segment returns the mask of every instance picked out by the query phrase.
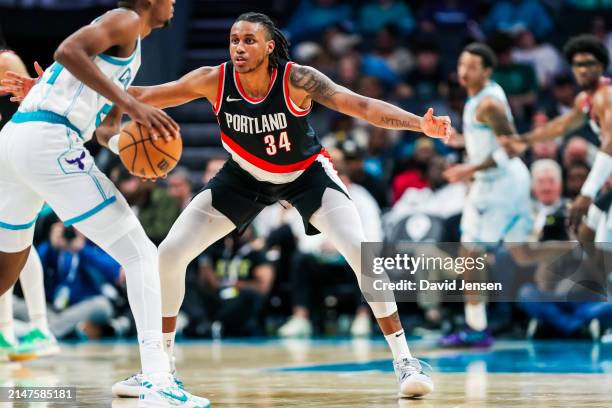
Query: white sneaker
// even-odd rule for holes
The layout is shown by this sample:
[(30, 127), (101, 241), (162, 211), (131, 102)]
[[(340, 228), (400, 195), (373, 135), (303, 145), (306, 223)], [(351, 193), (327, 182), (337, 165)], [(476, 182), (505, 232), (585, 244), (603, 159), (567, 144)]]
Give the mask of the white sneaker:
[(369, 337), (372, 332), (372, 326), (369, 314), (358, 314), (353, 321), (350, 330), (351, 335), (354, 337)]
[[(113, 397), (124, 398), (138, 398), (140, 394), (140, 387), (143, 380), (143, 373), (138, 373), (129, 377), (124, 380), (117, 382), (112, 386), (111, 391)], [(180, 389), (184, 389), (184, 385), (182, 381), (177, 377), (175, 372), (173, 372), (173, 379), (176, 386)]]
[(423, 371), (421, 364), (417, 358), (406, 358), (404, 359), (394, 361), (394, 369), (398, 379), (399, 385), (399, 397), (403, 398), (420, 397), (430, 393), (434, 390), (434, 386), (431, 377)]
[(292, 316), (284, 325), (280, 327), (278, 331), (278, 335), (282, 337), (310, 337), (312, 334), (312, 326), (311, 322), (307, 319), (299, 317)]
[(174, 381), (172, 374), (167, 374), (167, 377), (162, 379), (162, 381), (155, 384), (147, 377), (143, 377), (140, 389), (138, 407), (142, 408), (165, 407), (200, 408), (210, 408), (210, 402), (208, 399), (199, 397), (192, 395), (183, 389), (178, 387)]
[(143, 375), (140, 373), (138, 373), (129, 377), (124, 380), (117, 382), (112, 386), (111, 391), (113, 397), (126, 398), (138, 398), (140, 394), (140, 385), (142, 381)]

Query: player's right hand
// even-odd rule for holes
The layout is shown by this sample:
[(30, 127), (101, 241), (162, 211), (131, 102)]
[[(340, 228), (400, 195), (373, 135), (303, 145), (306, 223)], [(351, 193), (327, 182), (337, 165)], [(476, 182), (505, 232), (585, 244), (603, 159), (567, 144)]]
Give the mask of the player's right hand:
[(171, 117), (162, 110), (134, 100), (132, 104), (126, 108), (126, 113), (135, 121), (148, 129), (154, 141), (161, 137), (168, 141), (180, 137), (179, 126)]

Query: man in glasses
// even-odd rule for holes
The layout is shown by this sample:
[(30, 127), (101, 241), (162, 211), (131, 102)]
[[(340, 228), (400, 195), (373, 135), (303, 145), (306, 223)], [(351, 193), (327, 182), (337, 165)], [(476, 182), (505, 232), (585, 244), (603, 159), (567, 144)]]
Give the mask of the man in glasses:
[[(590, 35), (580, 35), (569, 40), (564, 49), (565, 56), (572, 67), (573, 73), (578, 84), (583, 89), (575, 98), (573, 109), (542, 126), (524, 134), (518, 139), (506, 138), (504, 143), (507, 149), (516, 154), (522, 154), (531, 144), (563, 136), (581, 127), (587, 120), (595, 133), (599, 135), (601, 143), (595, 161), (587, 179), (582, 188), (579, 196), (575, 199), (570, 208), (570, 226), (576, 230), (581, 223), (591, 204), (612, 171), (612, 80), (604, 76), (605, 70), (609, 62), (609, 53), (604, 44), (597, 37)], [(612, 238), (612, 226), (609, 226), (608, 238)]]

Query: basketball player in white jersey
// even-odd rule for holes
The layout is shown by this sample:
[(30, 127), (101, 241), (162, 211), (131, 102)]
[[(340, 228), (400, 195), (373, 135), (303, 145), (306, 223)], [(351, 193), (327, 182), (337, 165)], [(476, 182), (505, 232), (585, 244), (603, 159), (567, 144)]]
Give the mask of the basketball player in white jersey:
[[(502, 88), (490, 79), (495, 65), (495, 55), (489, 47), (480, 43), (474, 43), (467, 46), (461, 54), (458, 63), (458, 75), (460, 83), (467, 91), (468, 96), (463, 115), (463, 131), (468, 162), (450, 167), (445, 174), (450, 182), (473, 179), (461, 220), (462, 242), (483, 244), (490, 249), (501, 242), (524, 242), (531, 230), (530, 199), (530, 177), (528, 169), (519, 158), (510, 158), (498, 141), (498, 136), (515, 134), (512, 114), (505, 94)], [(468, 296), (465, 308), (467, 328), (441, 339), (441, 345), (450, 347), (473, 346), (489, 346), (493, 339), (487, 328), (485, 304), (478, 296)], [(464, 246), (465, 255), (479, 256), (484, 246)]]
[(128, 296), (138, 331), (142, 369), (146, 379), (141, 383), (139, 405), (161, 407), (209, 407), (210, 401), (189, 395), (178, 385), (171, 374), (168, 359), (162, 347), (160, 286), (157, 249), (149, 239), (125, 200), (113, 184), (95, 165), (84, 143), (92, 138), (94, 131), (114, 105), (126, 112), (136, 121), (160, 136), (177, 137), (179, 126), (162, 111), (139, 102), (126, 92), (140, 66), (140, 41), (154, 29), (166, 26), (172, 17), (174, 0), (133, 0), (118, 2), (119, 8), (112, 10), (68, 37), (55, 52), (55, 63), (47, 69), (22, 102), (18, 110), (0, 134), (0, 294), (4, 292), (14, 284), (29, 254), (36, 217), (43, 203), (47, 202), (66, 225), (72, 225), (118, 261), (126, 271)]
[[(19, 343), (16, 337), (14, 325), (12, 287), (0, 297), (0, 360), (6, 356), (10, 359), (29, 359), (41, 356), (56, 354), (59, 350), (56, 339), (50, 331), (48, 324), (43, 272), (41, 263), (36, 250), (32, 249), (25, 265), (20, 275), (20, 282), (27, 306), (30, 322), (30, 330)], [(0, 79), (4, 79), (6, 72), (10, 71), (26, 77), (29, 75), (21, 58), (7, 46), (0, 28)], [(10, 93), (4, 91), (0, 86), (0, 129), (8, 122), (17, 108), (16, 104), (10, 101)], [(37, 69), (41, 68), (36, 64)]]

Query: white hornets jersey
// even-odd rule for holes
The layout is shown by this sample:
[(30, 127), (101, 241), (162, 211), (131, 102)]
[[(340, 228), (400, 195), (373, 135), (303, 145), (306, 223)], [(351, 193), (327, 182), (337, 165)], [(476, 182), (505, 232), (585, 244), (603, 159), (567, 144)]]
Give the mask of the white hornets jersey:
[[(85, 141), (91, 139), (93, 132), (113, 107), (113, 103), (85, 85), (60, 64), (56, 62), (45, 70), (46, 71), (21, 104), (18, 112), (42, 115), (59, 115), (65, 118), (69, 127), (78, 132)], [(125, 90), (131, 85), (141, 64), (141, 53), (140, 38), (138, 38), (136, 47), (132, 55), (127, 58), (120, 58), (102, 54), (93, 57), (93, 62), (103, 73), (107, 77), (120, 87)]]
[[(490, 97), (504, 104), (508, 120), (513, 124), (513, 118), (510, 107), (503, 89), (497, 83), (490, 81), (485, 86), (478, 94), (468, 98), (464, 108), (463, 119), (463, 132), (465, 140), (465, 145), (469, 163), (475, 164), (479, 164), (485, 161), (499, 146), (496, 135), (488, 125), (477, 121), (476, 116), (477, 109), (481, 101), (485, 98)], [(499, 168), (492, 168), (484, 171), (488, 174), (499, 173)]]

